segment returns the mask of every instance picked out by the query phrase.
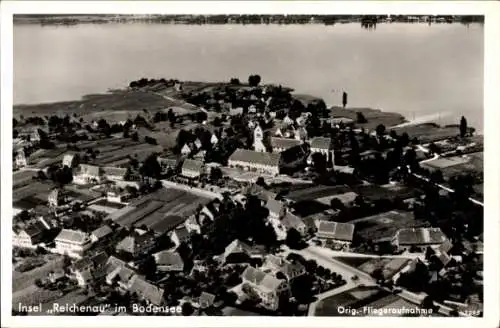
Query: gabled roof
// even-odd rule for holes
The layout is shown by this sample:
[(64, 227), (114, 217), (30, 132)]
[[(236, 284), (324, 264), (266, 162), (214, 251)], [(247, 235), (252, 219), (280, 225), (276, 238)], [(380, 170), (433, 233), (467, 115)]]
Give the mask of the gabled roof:
[(305, 267), (300, 263), (292, 263), (281, 257), (274, 255), (270, 254), (266, 256), (264, 266), (266, 266), (283, 273), (288, 277), (292, 276), (294, 272), (304, 271)]
[(446, 237), (440, 228), (409, 228), (407, 229), (401, 229), (396, 232), (396, 237), (400, 245), (417, 245), (436, 244), (440, 244), (446, 241)]
[(271, 137), (271, 145), (274, 149), (275, 148), (287, 149), (301, 144), (301, 141), (296, 139), (286, 138)]
[(127, 170), (126, 168), (110, 167), (103, 167), (102, 170), (104, 175), (117, 176), (125, 176)]
[(88, 234), (77, 230), (63, 229), (58, 235), (55, 239), (56, 242), (67, 242), (81, 244), (85, 242), (88, 238)]
[(138, 275), (134, 275), (130, 282), (129, 292), (137, 293), (139, 297), (147, 300), (155, 305), (159, 305), (163, 303), (164, 290), (148, 282)]
[(94, 255), (90, 257), (86, 257), (81, 259), (77, 261), (73, 264), (73, 270), (78, 271), (90, 270), (99, 269), (104, 269), (109, 258), (106, 252), (101, 252), (99, 253)]
[(210, 293), (204, 292), (202, 292), (199, 298), (199, 303), (201, 307), (208, 307), (212, 306), (216, 297), (216, 296)]
[(143, 242), (148, 239), (153, 237), (153, 233), (149, 232), (143, 233), (144, 234), (139, 234), (134, 232), (133, 234), (124, 238), (116, 247), (117, 250), (121, 250), (130, 253), (135, 253), (136, 248), (137, 244), (139, 244)]
[(303, 222), (301, 218), (294, 214), (290, 212), (287, 212), (281, 222), (287, 229), (291, 229), (293, 228), (297, 230), (299, 230), (302, 226), (302, 228), (306, 228), (307, 227), (305, 223)]
[(175, 229), (174, 229), (173, 233), (175, 233), (179, 239), (181, 239), (189, 237), (190, 235), (189, 231), (188, 231), (184, 225), (179, 227)]
[(179, 266), (183, 267), (184, 266), (184, 262), (181, 256), (177, 252), (173, 251), (162, 251), (157, 253), (156, 252), (153, 256), (155, 259), (155, 261), (158, 266)]
[(182, 166), (182, 170), (188, 170), (197, 172), (201, 172), (202, 169), (204, 164), (200, 161), (188, 159), (186, 159), (183, 164)]
[(331, 221), (320, 221), (318, 227), (317, 233), (319, 237), (326, 238), (334, 239), (344, 241), (352, 241), (354, 233), (354, 224), (333, 222)]
[(245, 243), (237, 239), (236, 239), (227, 246), (226, 247), (224, 253), (224, 258), (226, 258), (231, 254), (240, 253), (244, 253), (248, 255), (252, 254), (252, 247)]
[(75, 155), (76, 154), (67, 154), (65, 155), (64, 155), (63, 159), (63, 163), (68, 163), (66, 162), (72, 163), (73, 159), (74, 161)]
[(104, 237), (108, 235), (114, 231), (107, 225), (104, 225), (97, 229), (92, 232), (91, 234), (95, 237), (99, 239)]
[(100, 169), (98, 166), (86, 164), (81, 164), (79, 165), (78, 174), (82, 175), (84, 174), (97, 177), (100, 176)]
[(243, 273), (242, 276), (243, 279), (252, 283), (258, 288), (266, 290), (271, 292), (276, 290), (283, 281), (283, 280), (275, 278), (273, 275), (267, 274), (260, 270), (254, 268), (250, 266), (248, 266)]
[(284, 205), (281, 201), (273, 199), (269, 199), (266, 204), (266, 208), (272, 213), (276, 213), (278, 214), (284, 209)]
[(326, 150), (331, 150), (331, 140), (330, 138), (320, 137), (315, 137), (310, 140), (311, 148), (321, 149)]
[(280, 154), (278, 153), (258, 152), (250, 150), (244, 149), (238, 149), (230, 156), (229, 161), (234, 161), (250, 163), (263, 165), (268, 166), (279, 166), (280, 158)]
[(45, 226), (39, 221), (35, 221), (27, 226), (24, 230), (25, 233), (32, 238), (33, 237), (37, 235), (42, 233), (47, 230)]

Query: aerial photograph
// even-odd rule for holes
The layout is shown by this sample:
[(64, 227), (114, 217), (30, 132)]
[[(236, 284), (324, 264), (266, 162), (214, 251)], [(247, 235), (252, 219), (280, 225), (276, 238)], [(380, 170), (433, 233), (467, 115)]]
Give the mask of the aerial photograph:
[(1, 268), (12, 272), (12, 316), (277, 316), (364, 317), (483, 317), (483, 170), (484, 16), (442, 15), (242, 15), (17, 14), (13, 16), (12, 211), (12, 267)]

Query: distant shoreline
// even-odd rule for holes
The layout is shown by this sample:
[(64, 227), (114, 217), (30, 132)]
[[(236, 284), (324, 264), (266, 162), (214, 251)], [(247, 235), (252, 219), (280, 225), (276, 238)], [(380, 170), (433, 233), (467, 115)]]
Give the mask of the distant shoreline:
[(181, 25), (308, 25), (312, 24), (329, 26), (330, 25), (340, 24), (359, 23), (363, 26), (369, 27), (378, 24), (403, 23), (414, 24), (455, 24), (457, 23), (466, 25), (475, 23), (484, 24), (484, 16), (456, 16), (444, 15), (440, 16), (426, 15), (381, 15), (375, 16), (363, 15), (268, 15), (209, 15), (205, 16), (191, 15), (14, 15), (14, 23), (19, 25), (26, 24), (55, 25), (68, 26), (82, 24), (103, 24), (112, 23), (116, 24), (131, 23), (147, 23)]

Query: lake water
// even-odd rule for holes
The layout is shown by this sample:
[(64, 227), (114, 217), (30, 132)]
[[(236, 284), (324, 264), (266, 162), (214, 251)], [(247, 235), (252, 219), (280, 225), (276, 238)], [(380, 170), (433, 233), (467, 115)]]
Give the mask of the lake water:
[(349, 93), (349, 106), (364, 106), (403, 113), (408, 119), (435, 117), (441, 124), (458, 122), (460, 116), (465, 114), (470, 124), (481, 130), (483, 126), (483, 60), (484, 54), (483, 25), (442, 24), (429, 26), (424, 24), (381, 24), (371, 31), (362, 29), (358, 23), (331, 26), (315, 25), (256, 25), (252, 26), (232, 25), (169, 25), (136, 23), (124, 24), (60, 26), (14, 25), (14, 104), (80, 99), (82, 95), (102, 92), (112, 88), (119, 88), (140, 77), (175, 78), (186, 80), (226, 81), (235, 76), (245, 81), (249, 74), (259, 73), (264, 83), (273, 82), (293, 87), (297, 92), (323, 97), (328, 104), (340, 104), (342, 89)]

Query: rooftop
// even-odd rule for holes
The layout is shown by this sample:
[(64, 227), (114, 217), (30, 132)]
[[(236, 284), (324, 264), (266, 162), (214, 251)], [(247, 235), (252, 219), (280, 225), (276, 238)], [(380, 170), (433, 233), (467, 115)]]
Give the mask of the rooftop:
[(86, 242), (88, 238), (88, 234), (81, 231), (67, 229), (63, 229), (58, 235), (55, 240), (57, 242), (66, 242), (73, 243), (82, 244)]
[(287, 149), (301, 144), (301, 141), (296, 139), (272, 137), (271, 140), (271, 144), (273, 148)]
[(258, 164), (268, 166), (279, 166), (280, 158), (280, 154), (278, 153), (258, 152), (250, 150), (242, 149), (238, 149), (230, 156), (229, 161), (233, 161), (249, 163)]
[(320, 137), (315, 137), (310, 140), (311, 148), (318, 149), (327, 150), (331, 150), (331, 140), (330, 138)]
[(446, 241), (446, 237), (440, 228), (410, 228), (408, 229), (401, 229), (396, 233), (396, 237), (400, 245), (417, 245), (436, 244), (440, 244)]
[(319, 237), (339, 240), (346, 241), (352, 241), (354, 233), (354, 225), (349, 223), (342, 223), (327, 221), (320, 221), (318, 226), (318, 230), (317, 234)]

